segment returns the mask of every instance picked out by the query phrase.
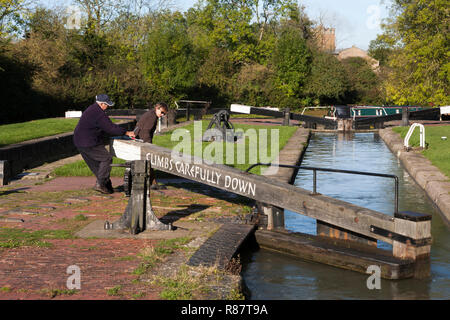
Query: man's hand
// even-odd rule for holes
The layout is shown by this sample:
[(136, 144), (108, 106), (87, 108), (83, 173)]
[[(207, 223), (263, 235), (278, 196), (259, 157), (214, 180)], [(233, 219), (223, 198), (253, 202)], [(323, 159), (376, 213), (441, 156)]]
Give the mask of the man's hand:
[(124, 134), (130, 137), (131, 138), (135, 138), (135, 134), (134, 131), (128, 131)]

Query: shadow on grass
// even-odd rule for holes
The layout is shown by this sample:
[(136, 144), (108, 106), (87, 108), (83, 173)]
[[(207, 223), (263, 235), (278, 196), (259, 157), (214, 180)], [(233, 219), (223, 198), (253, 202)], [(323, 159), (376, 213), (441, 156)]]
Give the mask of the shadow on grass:
[(26, 193), (22, 191), (25, 190), (31, 189), (29, 187), (25, 187), (23, 188), (19, 188), (10, 190), (0, 191), (0, 197), (3, 196), (15, 193)]
[(196, 204), (192, 204), (187, 207), (188, 208), (183, 208), (178, 210), (174, 210), (166, 213), (163, 217), (159, 218), (163, 223), (174, 222), (180, 219), (196, 213), (204, 210), (210, 207), (211, 206), (206, 205)]

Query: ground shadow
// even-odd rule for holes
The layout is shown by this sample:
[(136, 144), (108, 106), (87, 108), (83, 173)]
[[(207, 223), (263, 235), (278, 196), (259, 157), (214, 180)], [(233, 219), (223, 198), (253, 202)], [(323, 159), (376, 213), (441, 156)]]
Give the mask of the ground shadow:
[(175, 210), (167, 212), (164, 216), (160, 218), (161, 222), (167, 223), (171, 222), (172, 223), (184, 217), (186, 217), (190, 215), (204, 210), (210, 207), (211, 206), (199, 204), (192, 204), (187, 207), (188, 208), (184, 207), (179, 209), (180, 210)]
[(31, 188), (28, 187), (23, 187), (25, 188), (19, 188), (10, 190), (0, 191), (0, 197), (3, 196), (15, 193), (24, 193), (23, 190), (27, 190)]

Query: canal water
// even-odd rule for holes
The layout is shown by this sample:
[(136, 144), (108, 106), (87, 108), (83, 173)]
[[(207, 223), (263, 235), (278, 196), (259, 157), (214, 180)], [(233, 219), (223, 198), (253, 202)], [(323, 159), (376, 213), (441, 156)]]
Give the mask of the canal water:
[[(399, 161), (390, 151), (382, 139), (375, 133), (338, 134), (334, 133), (316, 133), (312, 136), (303, 160), (302, 165), (329, 168), (392, 174), (399, 176), (399, 211), (412, 211), (432, 214), (432, 231), (433, 243), (431, 251), (431, 277), (427, 279), (381, 280), (381, 289), (368, 290), (367, 281), (370, 275), (363, 274), (292, 257), (268, 250), (260, 249), (243, 256), (243, 266), (242, 275), (251, 293), (250, 299), (292, 300), (323, 299), (450, 299), (450, 232), (443, 223), (437, 209), (427, 196), (402, 167)], [(325, 172), (317, 172), (317, 192), (345, 201), (391, 215), (394, 211), (394, 180), (386, 178)], [(316, 234), (316, 220), (288, 211), (284, 213), (286, 229), (293, 231), (311, 234)], [(312, 171), (300, 170), (294, 184), (304, 189), (313, 190)], [(389, 250), (390, 246), (379, 241), (378, 247)]]

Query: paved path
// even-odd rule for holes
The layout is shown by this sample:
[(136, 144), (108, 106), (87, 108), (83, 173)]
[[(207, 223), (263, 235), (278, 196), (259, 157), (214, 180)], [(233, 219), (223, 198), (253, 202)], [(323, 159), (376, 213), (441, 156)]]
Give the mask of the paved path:
[[(82, 238), (74, 236), (75, 232), (99, 221), (116, 221), (123, 213), (128, 201), (124, 194), (117, 192), (111, 195), (104, 195), (91, 189), (95, 181), (95, 177), (60, 177), (36, 185), (34, 180), (15, 181), (12, 185), (0, 188), (0, 299), (86, 299), (90, 300), (105, 299), (160, 299), (161, 287), (142, 280), (135, 273), (145, 261), (140, 254), (153, 251), (163, 238), (186, 238), (196, 242), (200, 238), (205, 238), (214, 229), (208, 218), (232, 216), (242, 211), (241, 206), (230, 197), (230, 203), (223, 194), (221, 200), (211, 197), (212, 191), (203, 190), (201, 185), (196, 191), (189, 184), (189, 190), (183, 188), (183, 184), (153, 193), (152, 204), (156, 215), (175, 221), (174, 225), (186, 226), (192, 223), (193, 228), (183, 228), (164, 236), (151, 234), (141, 238), (130, 238), (130, 234), (119, 238)], [(72, 265), (79, 266), (81, 273), (81, 290), (69, 291), (65, 283), (71, 274), (67, 274), (67, 268)], [(122, 184), (121, 178), (113, 178), (113, 186)], [(175, 251), (184, 256), (188, 251), (179, 249)]]

